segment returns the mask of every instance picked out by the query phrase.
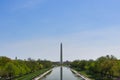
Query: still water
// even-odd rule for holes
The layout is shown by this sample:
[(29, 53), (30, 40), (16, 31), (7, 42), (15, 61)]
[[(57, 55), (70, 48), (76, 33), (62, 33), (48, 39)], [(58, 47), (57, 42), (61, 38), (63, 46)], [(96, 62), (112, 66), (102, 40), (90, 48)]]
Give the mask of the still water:
[(54, 68), (53, 68), (52, 72), (46, 76), (42, 79), (40, 80), (85, 80), (83, 79), (82, 78), (77, 76), (73, 73), (71, 72), (70, 68), (64, 67), (56, 67)]

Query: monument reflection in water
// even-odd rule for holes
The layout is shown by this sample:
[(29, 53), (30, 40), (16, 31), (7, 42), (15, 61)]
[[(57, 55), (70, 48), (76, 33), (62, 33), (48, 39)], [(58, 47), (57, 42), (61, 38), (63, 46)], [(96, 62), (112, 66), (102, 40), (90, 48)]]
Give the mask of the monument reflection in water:
[(63, 71), (62, 64), (63, 66), (63, 61), (62, 48), (62, 42), (60, 45), (60, 65), (61, 63), (60, 72), (60, 80), (63, 80)]
[(60, 80), (63, 80), (63, 69), (61, 65), (60, 70)]

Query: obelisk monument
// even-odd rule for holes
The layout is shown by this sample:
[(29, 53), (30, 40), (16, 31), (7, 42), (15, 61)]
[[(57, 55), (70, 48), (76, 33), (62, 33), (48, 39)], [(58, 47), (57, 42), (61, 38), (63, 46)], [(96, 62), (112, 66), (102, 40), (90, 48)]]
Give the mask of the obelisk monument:
[(62, 67), (63, 61), (63, 54), (62, 43), (60, 45), (60, 63)]
[(60, 80), (63, 80), (63, 68), (62, 70), (63, 62), (63, 53), (62, 49), (63, 51), (62, 46), (62, 42), (60, 45)]

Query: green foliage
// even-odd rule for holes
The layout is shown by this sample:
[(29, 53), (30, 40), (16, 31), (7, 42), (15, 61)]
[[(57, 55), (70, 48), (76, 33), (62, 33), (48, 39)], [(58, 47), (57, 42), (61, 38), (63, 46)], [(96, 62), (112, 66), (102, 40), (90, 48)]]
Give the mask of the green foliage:
[(47, 68), (52, 67), (52, 62), (51, 62), (47, 60), (42, 60), (38, 63), (41, 63), (43, 66), (43, 68)]
[(15, 65), (11, 62), (9, 62), (5, 65), (4, 70), (6, 73), (5, 75), (9, 77), (14, 77), (14, 75), (18, 75), (19, 73), (19, 69), (15, 66), (17, 65)]
[(93, 78), (101, 80), (101, 79), (104, 80), (109, 79), (110, 80), (114, 78), (120, 77), (120, 61), (115, 58), (115, 57), (111, 55), (112, 56), (106, 55), (108, 56), (103, 56), (94, 61), (95, 60), (88, 60), (90, 61), (84, 60), (76, 60), (71, 63), (71, 67), (79, 71), (84, 71), (88, 74), (94, 75)]
[(32, 73), (30, 73), (26, 75), (24, 75), (20, 77), (13, 79), (16, 80), (31, 80), (37, 76), (38, 76), (48, 70), (50, 69), (48, 68), (49, 69), (44, 69), (36, 71)]
[(24, 76), (24, 75), (32, 73), (40, 70), (44, 68), (47, 69), (45, 68), (50, 68), (52, 65), (50, 61), (45, 61), (47, 60), (43, 61), (40, 61), (42, 60), (38, 61), (32, 60), (30, 57), (27, 61), (25, 60), (11, 60), (10, 58), (4, 57), (0, 57), (0, 78), (4, 80), (8, 79), (12, 79), (16, 77)]
[(1, 57), (0, 58), (0, 65), (1, 67), (5, 66), (5, 64), (11, 61), (11, 59), (3, 56)]

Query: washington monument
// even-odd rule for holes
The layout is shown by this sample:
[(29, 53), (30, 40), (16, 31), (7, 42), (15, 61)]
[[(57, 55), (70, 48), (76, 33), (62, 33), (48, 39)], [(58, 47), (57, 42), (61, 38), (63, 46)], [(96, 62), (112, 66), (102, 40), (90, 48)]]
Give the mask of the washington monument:
[(62, 43), (60, 45), (60, 63), (62, 66), (63, 62), (63, 54)]

